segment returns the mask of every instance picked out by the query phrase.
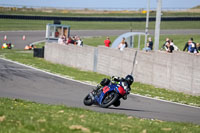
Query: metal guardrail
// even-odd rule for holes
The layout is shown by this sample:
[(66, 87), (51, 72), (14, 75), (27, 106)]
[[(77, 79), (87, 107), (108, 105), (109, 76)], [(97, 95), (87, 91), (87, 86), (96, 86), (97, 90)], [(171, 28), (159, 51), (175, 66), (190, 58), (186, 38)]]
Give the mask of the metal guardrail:
[[(0, 19), (17, 19), (40, 20), (54, 20), (71, 21), (146, 21), (146, 17), (64, 17), (48, 16), (33, 16), (17, 15), (0, 15)], [(162, 17), (161, 20), (164, 21), (200, 21), (200, 17)], [(149, 21), (155, 21), (156, 19), (156, 17), (151, 17), (150, 16)]]

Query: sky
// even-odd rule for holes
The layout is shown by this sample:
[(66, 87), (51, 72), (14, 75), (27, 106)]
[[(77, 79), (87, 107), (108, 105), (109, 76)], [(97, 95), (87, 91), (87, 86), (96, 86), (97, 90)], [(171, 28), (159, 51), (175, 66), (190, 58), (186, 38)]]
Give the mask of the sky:
[[(146, 8), (147, 6), (147, 0), (0, 0), (0, 6), (4, 6), (8, 5), (13, 6), (17, 6), (36, 7), (47, 7), (66, 8), (72, 8), (76, 9), (83, 8), (102, 9), (137, 9)], [(185, 9), (190, 8), (195, 6), (200, 5), (200, 0), (162, 0), (162, 8), (165, 9)], [(150, 6), (151, 9), (155, 9), (157, 4), (157, 0), (150, 0), (151, 3)]]

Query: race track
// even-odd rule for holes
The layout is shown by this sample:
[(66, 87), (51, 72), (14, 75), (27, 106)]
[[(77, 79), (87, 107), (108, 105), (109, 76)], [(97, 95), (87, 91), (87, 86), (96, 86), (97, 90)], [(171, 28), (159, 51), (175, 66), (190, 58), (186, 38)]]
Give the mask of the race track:
[(71, 107), (75, 107), (84, 108), (96, 111), (103, 112), (107, 112), (120, 113), (130, 115), (136, 117), (148, 118), (169, 121), (189, 122), (193, 123), (200, 124), (200, 108), (191, 107), (172, 103), (155, 100), (138, 96), (133, 95), (129, 95), (128, 99), (126, 101), (122, 100), (121, 106), (117, 108), (113, 107), (107, 108), (109, 109), (100, 108), (96, 106), (87, 107), (83, 105), (83, 99), (88, 92), (92, 90), (92, 86), (75, 81), (74, 81), (44, 72), (33, 68), (18, 64), (2, 59), (0, 59), (0, 97), (18, 98), (42, 103), (55, 104), (64, 104)]
[[(15, 45), (15, 49), (24, 49), (25, 45), (31, 44), (31, 43), (39, 41), (45, 40), (45, 31), (0, 31), (0, 45), (5, 42), (6, 42), (10, 42)], [(129, 32), (129, 30), (71, 30), (71, 34), (72, 36), (77, 35), (81, 37), (96, 36), (109, 36), (120, 35), (124, 33)], [(185, 30), (161, 30), (161, 34), (187, 34), (200, 34), (200, 30), (198, 28), (197, 30), (193, 29), (187, 29)], [(149, 33), (152, 35), (154, 35), (154, 30), (150, 30)], [(134, 32), (143, 32), (145, 31), (139, 30), (134, 30)], [(4, 38), (5, 34), (7, 36), (7, 40), (5, 41), (4, 42)], [(22, 40), (23, 35), (25, 35), (26, 39), (24, 40)]]

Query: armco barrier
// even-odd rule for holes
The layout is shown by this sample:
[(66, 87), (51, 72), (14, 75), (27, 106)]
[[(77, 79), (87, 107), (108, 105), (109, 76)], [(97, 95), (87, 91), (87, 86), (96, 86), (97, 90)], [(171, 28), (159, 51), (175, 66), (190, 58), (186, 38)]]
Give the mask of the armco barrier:
[[(70, 45), (61, 45), (54, 43), (50, 43), (45, 45), (45, 59), (54, 63), (64, 64), (65, 65), (79, 68), (85, 70), (93, 71), (104, 74), (112, 76), (112, 75), (119, 76), (124, 76), (131, 73), (133, 71), (134, 76), (136, 81), (143, 83), (151, 84), (156, 86), (190, 94), (195, 95), (200, 95), (200, 56), (195, 55), (184, 52), (175, 52), (171, 54), (169, 53), (157, 51), (148, 52), (142, 51), (137, 51), (137, 54), (135, 54), (136, 50), (127, 48), (122, 51), (117, 50), (119, 49), (114, 49), (101, 46), (97, 48), (92, 47), (88, 46), (81, 47)], [(135, 61), (134, 68), (133, 67), (134, 58), (136, 59)]]

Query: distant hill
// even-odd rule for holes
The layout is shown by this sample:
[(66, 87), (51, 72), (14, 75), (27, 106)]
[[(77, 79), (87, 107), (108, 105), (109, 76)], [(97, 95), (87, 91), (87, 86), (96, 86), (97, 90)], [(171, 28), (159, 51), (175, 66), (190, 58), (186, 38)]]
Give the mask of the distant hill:
[(200, 5), (196, 6), (191, 9), (200, 9)]

